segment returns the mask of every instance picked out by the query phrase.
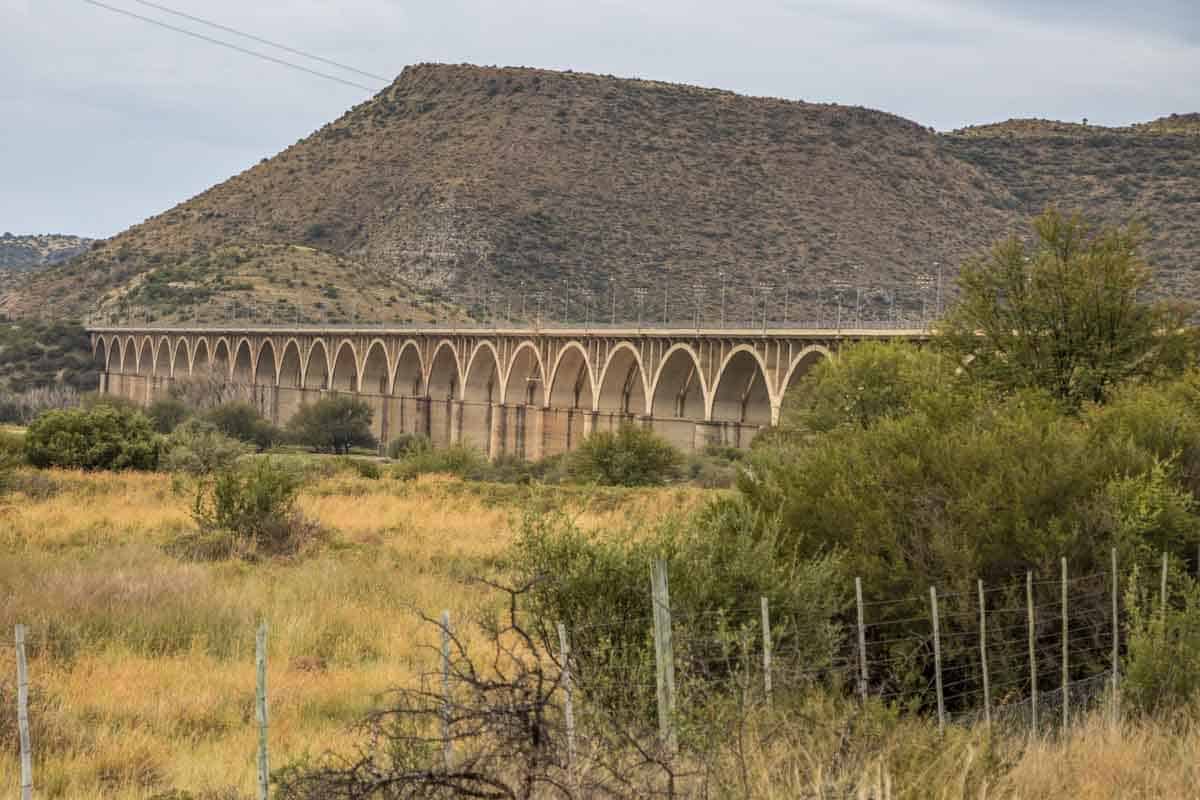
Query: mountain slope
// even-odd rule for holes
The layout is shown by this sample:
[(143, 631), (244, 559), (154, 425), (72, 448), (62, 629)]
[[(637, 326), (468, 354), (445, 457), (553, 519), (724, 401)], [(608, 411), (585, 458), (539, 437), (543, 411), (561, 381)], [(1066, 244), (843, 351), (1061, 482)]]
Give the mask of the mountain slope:
[(30, 270), (44, 265), (59, 263), (70, 259), (87, 250), (94, 240), (81, 237), (57, 234), (37, 235), (17, 235), (7, 232), (0, 236), (0, 271), (11, 270)]
[[(1186, 267), (1200, 249), (1186, 217), (1167, 223), (1166, 212), (1196, 214), (1195, 143), (1187, 117), (1127, 131), (1034, 129), (1019, 135), (1007, 124), (940, 135), (900, 117), (867, 109), (750, 97), (688, 86), (520, 68), (421, 65), (407, 68), (389, 88), (288, 149), (32, 281), (0, 305), (18, 314), (49, 306), (69, 312), (184, 319), (267, 292), (278, 316), (311, 319), (424, 319), (540, 305), (557, 318), (566, 310), (573, 319), (611, 313), (612, 292), (624, 319), (637, 316), (636, 288), (645, 288), (645, 318), (670, 319), (691, 320), (697, 294), (715, 317), (724, 279), (730, 318), (759, 314), (764, 297), (777, 317), (785, 283), (792, 317), (834, 313), (831, 287), (839, 280), (862, 288), (863, 317), (885, 317), (893, 301), (904, 310), (922, 305), (916, 277), (940, 262), (950, 268), (1013, 230), (1051, 199), (1117, 220), (1139, 210), (1170, 230), (1151, 250), (1169, 258), (1173, 281), (1188, 286)], [(1180, 170), (1177, 187), (1161, 180), (1167, 168)], [(307, 272), (320, 272), (317, 291)]]

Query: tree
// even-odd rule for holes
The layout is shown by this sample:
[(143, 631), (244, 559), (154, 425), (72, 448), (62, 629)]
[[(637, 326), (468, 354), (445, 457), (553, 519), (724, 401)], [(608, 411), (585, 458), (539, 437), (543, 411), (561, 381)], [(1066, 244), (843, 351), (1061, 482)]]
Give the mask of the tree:
[(149, 420), (139, 412), (111, 405), (97, 405), (93, 408), (45, 412), (31, 424), (25, 438), (25, 452), (28, 460), (33, 466), (84, 469), (133, 469), (152, 470), (157, 467), (161, 443), (160, 437), (153, 431)]
[(210, 409), (205, 416), (222, 434), (256, 446), (259, 451), (268, 449), (282, 439), (282, 433), (268, 421), (262, 417), (257, 408), (251, 404), (243, 402), (228, 402)]
[(661, 484), (679, 476), (682, 463), (682, 455), (667, 442), (647, 429), (632, 425), (623, 425), (617, 432), (603, 431), (594, 433), (583, 440), (577, 449), (568, 455), (568, 472), (574, 479), (606, 485), (635, 486)]
[(376, 440), (371, 431), (373, 412), (366, 402), (347, 396), (338, 395), (324, 398), (311, 405), (303, 407), (289, 422), (288, 427), (297, 442), (315, 450), (339, 453), (348, 453), (352, 447), (376, 447)]
[(937, 343), (957, 359), (967, 372), (1003, 390), (1025, 387), (1039, 387), (1075, 409), (1085, 402), (1103, 402), (1115, 386), (1126, 379), (1179, 370), (1186, 362), (1194, 336), (1183, 328), (1185, 309), (1165, 303), (1144, 302), (1138, 295), (1149, 287), (1152, 272), (1137, 253), (1144, 236), (1138, 225), (1102, 228), (1094, 233), (1078, 214), (1067, 217), (1051, 207), (1033, 222), (1035, 238), (1032, 248), (1015, 236), (996, 244), (988, 255), (966, 263), (959, 276), (960, 301), (941, 324)]

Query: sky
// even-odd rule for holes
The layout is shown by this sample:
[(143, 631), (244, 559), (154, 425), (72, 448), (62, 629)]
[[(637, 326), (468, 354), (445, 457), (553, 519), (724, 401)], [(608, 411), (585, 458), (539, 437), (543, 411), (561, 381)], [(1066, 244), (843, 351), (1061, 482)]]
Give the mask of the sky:
[[(594, 0), (239, 0), (154, 0), (158, 4), (391, 79), (407, 64), (435, 61), (565, 69), (697, 84), (743, 93), (875, 107), (943, 130), (1015, 117), (1040, 117), (1118, 126), (1200, 109), (1200, 3), (1195, 0)], [(66, 233), (105, 238), (171, 207), (292, 144), (387, 84), (172, 16), (136, 0), (103, 0), (105, 4), (214, 37), (368, 87), (348, 86), (179, 34), (80, 0), (0, 0), (0, 233)]]

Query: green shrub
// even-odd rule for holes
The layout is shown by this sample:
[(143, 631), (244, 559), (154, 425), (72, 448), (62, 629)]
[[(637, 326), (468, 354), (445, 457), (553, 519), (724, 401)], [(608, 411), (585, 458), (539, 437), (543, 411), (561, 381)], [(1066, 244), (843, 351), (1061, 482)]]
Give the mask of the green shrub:
[(400, 461), (394, 469), (394, 475), (403, 480), (412, 479), (422, 474), (439, 473), (449, 474), (464, 478), (470, 475), (480, 476), (488, 469), (488, 462), (480, 451), (472, 447), (461, 445), (455, 445), (441, 449), (433, 449), (416, 452)]
[(377, 463), (361, 458), (353, 458), (346, 456), (339, 456), (336, 460), (339, 466), (350, 470), (354, 472), (360, 477), (371, 480), (377, 480), (381, 478), (383, 474), (382, 470)]
[(193, 418), (178, 426), (166, 439), (161, 462), (165, 470), (201, 477), (230, 469), (239, 458), (247, 452), (247, 445), (222, 433), (210, 421)]
[(432, 446), (428, 437), (423, 434), (415, 433), (405, 433), (388, 443), (387, 454), (390, 459), (397, 460), (430, 450)]
[(377, 443), (371, 432), (372, 410), (366, 402), (346, 395), (336, 395), (323, 398), (315, 403), (301, 408), (289, 422), (288, 428), (296, 442), (316, 450), (346, 454), (354, 447), (375, 448)]
[(98, 405), (90, 409), (43, 412), (30, 426), (25, 437), (25, 455), (30, 464), (40, 467), (56, 467), (86, 469), (136, 469), (151, 470), (157, 468), (161, 442), (147, 418), (139, 412), (107, 405)]
[(285, 555), (294, 553), (319, 534), (319, 528), (300, 514), (294, 505), (302, 483), (299, 476), (291, 470), (281, 468), (265, 456), (240, 469), (228, 469), (218, 473), (204, 494), (198, 498), (193, 514), (202, 535), (197, 541), (204, 547), (230, 539), (232, 548), (242, 555)]
[(263, 418), (255, 406), (242, 402), (229, 402), (212, 408), (205, 413), (205, 418), (215, 426), (221, 433), (238, 440), (253, 445), (261, 452), (283, 441), (284, 435), (279, 429)]
[(157, 400), (148, 407), (146, 414), (155, 430), (162, 434), (168, 434), (175, 430), (182, 422), (190, 416), (191, 410), (183, 401), (172, 397), (168, 397)]
[(672, 446), (648, 429), (626, 424), (615, 432), (598, 432), (584, 439), (576, 450), (568, 456), (568, 472), (572, 479), (604, 485), (638, 486), (658, 485), (679, 477), (683, 456)]
[(1162, 608), (1156, 592), (1148, 592), (1138, 585), (1138, 577), (1135, 571), (1125, 598), (1129, 622), (1122, 680), (1122, 696), (1126, 706), (1137, 712), (1150, 714), (1183, 707), (1196, 698), (1200, 688), (1200, 587), (1186, 575), (1171, 576), (1171, 586), (1183, 585), (1182, 606)]

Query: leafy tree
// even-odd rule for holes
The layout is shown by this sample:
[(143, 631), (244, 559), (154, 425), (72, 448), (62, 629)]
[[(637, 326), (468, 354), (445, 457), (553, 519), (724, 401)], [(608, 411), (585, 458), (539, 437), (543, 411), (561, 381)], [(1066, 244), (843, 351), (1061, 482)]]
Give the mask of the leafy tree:
[(222, 433), (210, 421), (192, 418), (180, 425), (167, 437), (161, 464), (168, 471), (181, 473), (201, 478), (229, 469), (248, 449), (245, 444)]
[(605, 485), (636, 486), (661, 484), (679, 476), (683, 462), (682, 455), (667, 442), (646, 428), (630, 425), (625, 425), (615, 432), (603, 431), (592, 434), (582, 441), (577, 449), (569, 454), (567, 468), (571, 477), (577, 480)]
[(177, 426), (190, 416), (192, 410), (182, 401), (173, 397), (166, 397), (155, 401), (147, 408), (146, 413), (156, 431), (163, 434), (168, 434), (175, 430)]
[(139, 412), (119, 407), (100, 404), (92, 408), (45, 412), (32, 423), (25, 436), (25, 451), (28, 461), (35, 466), (86, 469), (156, 469), (159, 460), (160, 439), (145, 416)]
[(1183, 328), (1184, 309), (1166, 304), (1146, 302), (1138, 295), (1148, 289), (1152, 272), (1137, 252), (1144, 238), (1139, 226), (1107, 227), (1093, 232), (1079, 215), (1065, 216), (1052, 208), (1033, 221), (1035, 239), (1031, 247), (1015, 236), (996, 244), (988, 255), (966, 263), (959, 276), (960, 301), (941, 324), (937, 343), (971, 374), (1001, 389), (1039, 387), (1075, 409), (1085, 402), (1103, 402), (1116, 385), (1127, 379), (1178, 370), (1188, 362), (1194, 336)]
[(336, 395), (324, 398), (311, 405), (305, 406), (291, 418), (288, 427), (296, 441), (315, 450), (346, 454), (353, 447), (374, 448), (377, 442), (371, 431), (373, 412), (367, 403), (349, 396)]
[(211, 408), (204, 416), (222, 433), (237, 440), (254, 445), (259, 451), (266, 450), (283, 439), (282, 432), (262, 417), (256, 407), (251, 404), (242, 402), (230, 402)]

